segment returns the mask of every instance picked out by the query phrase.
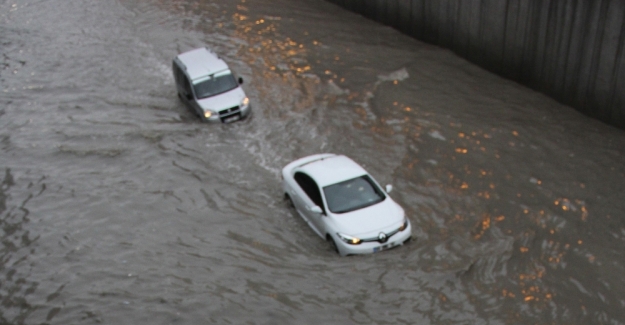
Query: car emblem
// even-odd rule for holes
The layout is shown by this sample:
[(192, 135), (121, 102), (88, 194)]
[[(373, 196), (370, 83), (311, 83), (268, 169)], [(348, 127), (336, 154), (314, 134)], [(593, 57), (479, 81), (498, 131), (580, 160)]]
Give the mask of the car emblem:
[(387, 235), (385, 233), (381, 232), (378, 237), (380, 243), (383, 243), (387, 241)]

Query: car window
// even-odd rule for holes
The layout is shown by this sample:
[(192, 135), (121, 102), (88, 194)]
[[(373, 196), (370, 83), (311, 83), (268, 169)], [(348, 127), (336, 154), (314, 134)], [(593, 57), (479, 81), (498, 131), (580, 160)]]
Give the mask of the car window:
[(330, 211), (334, 213), (343, 213), (352, 211), (376, 204), (384, 200), (385, 196), (379, 188), (367, 174), (359, 177), (324, 187), (323, 191)]
[(311, 177), (306, 174), (302, 172), (296, 172), (294, 176), (295, 180), (313, 202), (315, 204), (325, 211), (321, 195), (319, 188), (316, 183)]
[(217, 95), (233, 89), (237, 87), (238, 83), (235, 78), (230, 71), (227, 71), (208, 76), (199, 80), (195, 80), (193, 85), (197, 99), (201, 99)]

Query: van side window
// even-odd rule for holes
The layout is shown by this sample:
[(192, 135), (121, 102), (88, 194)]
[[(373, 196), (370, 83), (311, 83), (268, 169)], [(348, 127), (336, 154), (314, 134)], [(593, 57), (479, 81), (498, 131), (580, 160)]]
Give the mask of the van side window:
[(182, 82), (185, 91), (188, 95), (193, 94), (191, 89), (191, 85), (190, 85), (189, 81), (185, 75), (183, 73), (182, 77), (183, 81), (183, 84)]
[(184, 91), (185, 91), (185, 95), (192, 94), (190, 84), (186, 76), (175, 61), (172, 64), (173, 71), (176, 83), (182, 86)]
[(175, 64), (175, 60), (172, 64), (172, 68), (176, 84), (182, 84), (182, 73), (180, 69), (176, 63)]
[(323, 203), (323, 202), (319, 188), (314, 180), (309, 176), (302, 172), (297, 172), (293, 175), (295, 180), (308, 196), (314, 204), (320, 207), (325, 213), (325, 209)]

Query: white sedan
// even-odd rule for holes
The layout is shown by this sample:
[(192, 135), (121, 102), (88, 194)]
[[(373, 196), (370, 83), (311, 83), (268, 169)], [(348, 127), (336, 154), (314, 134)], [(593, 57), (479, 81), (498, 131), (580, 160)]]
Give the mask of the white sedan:
[(393, 186), (387, 185), (386, 190), (382, 190), (378, 183), (358, 164), (346, 156), (326, 153), (313, 155), (298, 159), (285, 166), (282, 171), (283, 187), (286, 199), (290, 201), (300, 215), (320, 237), (328, 241), (341, 256), (356, 254), (372, 253), (402, 245), (411, 238), (411, 224), (404, 214), (404, 210), (388, 196)]

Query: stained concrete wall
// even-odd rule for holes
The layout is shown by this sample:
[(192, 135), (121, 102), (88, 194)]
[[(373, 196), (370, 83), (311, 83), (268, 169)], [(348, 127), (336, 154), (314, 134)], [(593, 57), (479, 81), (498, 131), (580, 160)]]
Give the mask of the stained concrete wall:
[(505, 77), (512, 79), (551, 96), (556, 99), (577, 109), (587, 115), (624, 129), (625, 123), (625, 0), (327, 0), (350, 10), (395, 28), (418, 39), (445, 47), (474, 62)]

